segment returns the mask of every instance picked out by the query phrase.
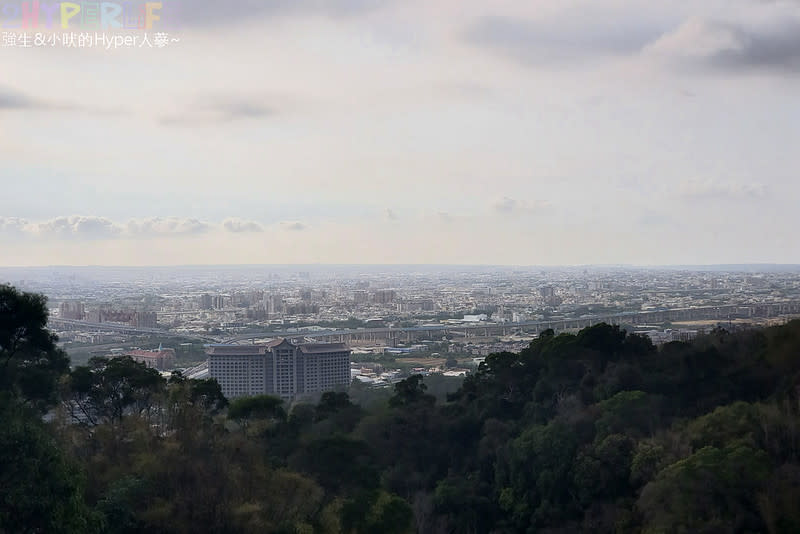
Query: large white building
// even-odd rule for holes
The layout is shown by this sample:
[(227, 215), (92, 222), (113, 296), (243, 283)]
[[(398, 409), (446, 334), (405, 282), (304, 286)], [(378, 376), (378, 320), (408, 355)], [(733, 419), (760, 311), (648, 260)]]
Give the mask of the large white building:
[(229, 398), (266, 394), (274, 395), (287, 400), (310, 393), (330, 391), (348, 386), (350, 382), (350, 359), (351, 349), (344, 344), (337, 343), (325, 344), (294, 344), (284, 339), (277, 339), (269, 343), (260, 345), (211, 345), (207, 350), (209, 376), (218, 381), (225, 396)]

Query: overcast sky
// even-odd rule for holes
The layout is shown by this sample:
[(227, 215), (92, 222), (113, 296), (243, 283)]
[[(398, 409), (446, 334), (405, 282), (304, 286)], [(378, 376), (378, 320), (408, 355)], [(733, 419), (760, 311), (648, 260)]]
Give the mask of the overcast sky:
[(0, 265), (143, 265), (249, 263), (434, 263), (544, 265), (613, 263), (674, 264), (769, 262), (800, 263), (797, 235), (800, 217), (800, 2), (760, 0), (492, 0), (254, 0), (226, 1), (192, 0), (175, 42), (161, 49), (0, 48)]

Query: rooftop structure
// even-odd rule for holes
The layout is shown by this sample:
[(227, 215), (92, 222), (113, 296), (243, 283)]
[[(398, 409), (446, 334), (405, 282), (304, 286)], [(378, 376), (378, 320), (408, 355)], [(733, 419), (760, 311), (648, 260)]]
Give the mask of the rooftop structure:
[(135, 361), (146, 364), (148, 367), (156, 369), (160, 371), (167, 371), (174, 368), (175, 360), (175, 350), (170, 348), (163, 348), (159, 347), (159, 349), (153, 350), (142, 350), (136, 349), (119, 354), (119, 356), (131, 356)]

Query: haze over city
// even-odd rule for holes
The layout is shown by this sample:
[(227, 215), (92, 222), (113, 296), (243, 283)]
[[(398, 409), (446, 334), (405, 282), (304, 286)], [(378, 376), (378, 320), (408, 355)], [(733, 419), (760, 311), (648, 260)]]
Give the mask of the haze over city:
[(800, 9), (796, 2), (739, 0), (721, 2), (582, 0), (564, 2), (378, 1), (301, 2), (192, 2), (168, 47), (112, 50), (5, 46), (0, 59), (5, 76), (0, 84), (0, 247), (0, 265), (150, 265), (316, 263), (335, 264), (488, 264), (492, 265), (800, 263), (793, 233), (797, 225), (799, 119)]

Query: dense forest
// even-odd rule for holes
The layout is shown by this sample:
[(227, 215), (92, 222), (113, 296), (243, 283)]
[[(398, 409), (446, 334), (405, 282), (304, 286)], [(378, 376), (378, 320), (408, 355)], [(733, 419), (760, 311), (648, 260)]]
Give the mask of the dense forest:
[(574, 334), (545, 333), (519, 354), (494, 354), (442, 403), (429, 393), (421, 375), (401, 381), (387, 400), (360, 406), (343, 392), (326, 392), (319, 403), (287, 405), (269, 396), (226, 401), (215, 381), (190, 381), (175, 373), (169, 380), (127, 358), (96, 358), (73, 369), (47, 329), (45, 298), (0, 285), (0, 533), (96, 532), (101, 533), (505, 533), (522, 532), (711, 533), (800, 532), (800, 396), (800, 320), (778, 327), (732, 333), (720, 329), (691, 343), (673, 342), (657, 349), (648, 340), (603, 323)]

